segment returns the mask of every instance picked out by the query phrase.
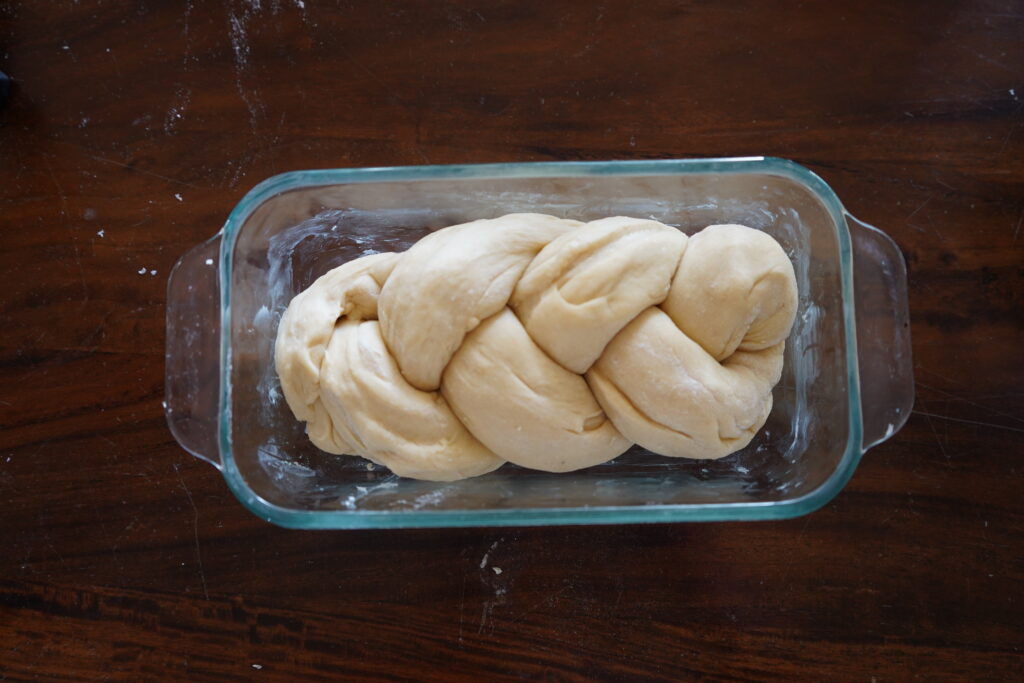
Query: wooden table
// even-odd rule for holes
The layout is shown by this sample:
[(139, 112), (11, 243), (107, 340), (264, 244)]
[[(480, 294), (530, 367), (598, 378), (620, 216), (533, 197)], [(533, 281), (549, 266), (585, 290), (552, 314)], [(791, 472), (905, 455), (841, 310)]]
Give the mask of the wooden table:
[[(191, 678), (203, 680), (371, 678), (720, 679), (1005, 679), (1024, 677), (1024, 502), (1021, 485), (1024, 468), (1024, 3), (1010, 1), (827, 3), (691, 2), (321, 2), (317, 0), (40, 2), (0, 2), (0, 68), (17, 82), (0, 120), (0, 534), (0, 680)], [(569, 159), (629, 159), (776, 154), (820, 172), (854, 214), (892, 234), (909, 260), (917, 400), (907, 427), (867, 455), (847, 488), (829, 506), (802, 519), (756, 523), (311, 533), (278, 529), (246, 513), (215, 470), (183, 453), (165, 427), (162, 409), (165, 290), (169, 270), (184, 250), (212, 235), (248, 188), (274, 173), (302, 168)]]

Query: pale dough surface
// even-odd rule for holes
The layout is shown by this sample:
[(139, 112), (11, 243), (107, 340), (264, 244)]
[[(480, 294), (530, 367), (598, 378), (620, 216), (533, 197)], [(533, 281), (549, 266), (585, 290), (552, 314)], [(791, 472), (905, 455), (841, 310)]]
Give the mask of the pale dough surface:
[(772, 407), (772, 389), (781, 376), (784, 349), (797, 309), (797, 289), (792, 264), (779, 244), (768, 234), (739, 225), (711, 225), (691, 237), (653, 220), (613, 217), (582, 223), (539, 214), (514, 214), (441, 229), (404, 252), (363, 257), (330, 271), (293, 299), (280, 322), (274, 356), (285, 399), (315, 445), (331, 453), (361, 455), (407, 477), (445, 481), (485, 474), (507, 461), (538, 470), (565, 472), (606, 462), (635, 444), (671, 457), (720, 458), (745, 446), (764, 423)]

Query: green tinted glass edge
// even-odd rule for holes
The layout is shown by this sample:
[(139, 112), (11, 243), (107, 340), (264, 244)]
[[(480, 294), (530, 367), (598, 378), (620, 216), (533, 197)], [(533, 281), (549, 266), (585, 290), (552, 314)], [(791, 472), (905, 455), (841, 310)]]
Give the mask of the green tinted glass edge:
[[(647, 523), (697, 521), (747, 521), (791, 518), (809, 513), (828, 503), (848, 483), (862, 455), (862, 426), (856, 338), (851, 240), (843, 206), (830, 186), (810, 169), (789, 160), (771, 157), (643, 160), (584, 162), (537, 162), (307, 170), (278, 174), (260, 183), (247, 193), (230, 213), (222, 229), (219, 264), (221, 317), (219, 442), (222, 472), (231, 492), (253, 514), (281, 527), (308, 529), (342, 529)], [(838, 467), (820, 487), (796, 499), (771, 502), (691, 505), (609, 506), (523, 509), (399, 511), (294, 510), (275, 506), (254, 493), (245, 483), (233, 459), (231, 444), (230, 370), (230, 321), (231, 273), (233, 249), (239, 227), (258, 206), (279, 193), (302, 187), (335, 184), (465, 178), (528, 177), (554, 177), (600, 175), (649, 175), (739, 173), (744, 172), (784, 176), (803, 184), (823, 203), (837, 226), (843, 294), (843, 312), (849, 394), (847, 447)]]

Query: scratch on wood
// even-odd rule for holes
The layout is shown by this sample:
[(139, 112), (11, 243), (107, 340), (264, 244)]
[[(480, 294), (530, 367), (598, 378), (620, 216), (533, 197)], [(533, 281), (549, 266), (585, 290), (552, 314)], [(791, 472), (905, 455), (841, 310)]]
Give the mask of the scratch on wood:
[(912, 218), (919, 212), (927, 206), (934, 197), (934, 193), (931, 193), (924, 201), (924, 202), (917, 207), (906, 219), (908, 221)]
[(463, 642), (464, 613), (465, 601), (465, 593), (466, 577), (464, 572), (460, 592), (459, 621), (459, 632), (458, 641), (461, 645)]
[(917, 414), (929, 418), (934, 418), (948, 421), (957, 422), (990, 428), (1010, 431), (1024, 433), (1024, 429), (998, 424), (943, 415), (923, 411), (913, 410), (911, 414)]
[(128, 164), (114, 160), (89, 154), (86, 154), (86, 156), (95, 160), (116, 165), (138, 173), (158, 178), (162, 180), (196, 189), (203, 189), (188, 182), (166, 176), (150, 171), (138, 168)]
[(65, 219), (68, 217), (66, 199), (66, 195), (53, 170), (51, 165), (48, 160), (44, 158), (44, 162), (47, 168), (50, 177), (54, 185), (57, 189), (61, 207), (61, 214)]
[(1010, 71), (1011, 69), (1005, 64), (997, 60), (987, 56), (980, 53), (976, 56), (983, 61), (1004, 70)]
[(173, 468), (179, 479), (180, 484), (186, 495), (194, 513), (193, 526), (196, 554), (199, 573), (202, 584), (204, 595), (206, 600), (210, 600), (200, 548), (198, 525), (199, 514), (198, 509), (194, 502), (192, 495), (181, 474), (177, 463), (174, 463)]
[(77, 243), (72, 240), (72, 246), (76, 264), (79, 275), (79, 279), (82, 291), (82, 304), (88, 302), (89, 298), (88, 289), (79, 251)]
[(480, 623), (477, 633), (482, 634), (487, 624), (488, 619), (493, 607), (493, 603), (490, 601), (485, 601), (482, 607), (482, 611)]
[(106, 52), (110, 54), (115, 68), (115, 72), (119, 80), (123, 78), (123, 75), (120, 69), (119, 63), (114, 52), (111, 51), (111, 48), (106, 48)]
[(926, 413), (922, 413), (926, 420), (935, 438), (941, 453), (947, 460), (952, 460), (946, 450), (945, 446), (940, 438), (931, 418), (931, 414)]
[[(62, 216), (66, 219), (68, 218), (66, 195), (61, 184), (58, 180), (49, 161), (44, 158), (44, 162), (46, 166), (51, 179), (58, 192), (61, 207), (60, 210)], [(77, 245), (72, 238), (72, 247), (74, 254), (75, 261), (79, 275), (79, 279), (82, 290), (83, 303), (88, 302), (88, 289), (81, 261), (80, 253)]]
[[(965, 397), (960, 396), (930, 385), (925, 384), (921, 382), (916, 382), (917, 386), (946, 396), (949, 400), (954, 401), (963, 402), (986, 411), (994, 415), (1008, 418), (1015, 421), (1024, 423), (1024, 419), (1009, 413), (998, 410)], [(917, 369), (939, 377), (948, 381), (952, 381), (951, 379), (922, 367), (917, 368)], [(996, 396), (993, 398), (1002, 398), (1014, 396), (1013, 394), (1002, 396)]]
[(1011, 140), (1015, 132), (1019, 129), (1020, 125), (1019, 123), (1013, 123), (1009, 128), (1001, 146), (999, 152), (1001, 154), (1005, 151)]

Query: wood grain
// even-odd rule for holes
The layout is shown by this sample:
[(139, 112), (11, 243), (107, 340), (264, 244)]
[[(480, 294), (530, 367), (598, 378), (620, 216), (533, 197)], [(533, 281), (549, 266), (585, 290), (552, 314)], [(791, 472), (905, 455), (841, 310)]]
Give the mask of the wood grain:
[[(182, 679), (690, 679), (1007, 680), (1024, 677), (1024, 507), (1019, 490), (1024, 439), (1024, 40), (1024, 2), (970, 0), (958, 3), (455, 2), (169, 1), (56, 3), (0, 2), (0, 69), (15, 81), (0, 120), (0, 488), (0, 680)], [(185, 250), (214, 233), (242, 194), (272, 173), (305, 168), (433, 163), (751, 155), (790, 157), (820, 173), (854, 214), (892, 234), (908, 257), (918, 400), (904, 430), (868, 454), (842, 495), (805, 519), (766, 523), (323, 533), (280, 530), (248, 515), (213, 469), (189, 458), (172, 440), (162, 417), (164, 293), (170, 267)]]

